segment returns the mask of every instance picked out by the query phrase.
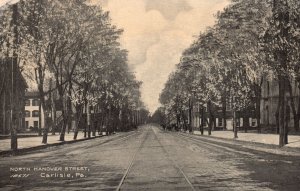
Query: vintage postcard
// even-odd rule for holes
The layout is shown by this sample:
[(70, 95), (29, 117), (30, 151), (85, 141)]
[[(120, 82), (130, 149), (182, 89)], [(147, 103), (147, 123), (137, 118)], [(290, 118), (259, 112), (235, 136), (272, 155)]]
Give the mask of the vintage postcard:
[(0, 190), (14, 191), (109, 190), (151, 190), (155, 191), (178, 190), (208, 190), (212, 191), (235, 190), (267, 190), (296, 191), (300, 190), (300, 14), (300, 0), (0, 0)]

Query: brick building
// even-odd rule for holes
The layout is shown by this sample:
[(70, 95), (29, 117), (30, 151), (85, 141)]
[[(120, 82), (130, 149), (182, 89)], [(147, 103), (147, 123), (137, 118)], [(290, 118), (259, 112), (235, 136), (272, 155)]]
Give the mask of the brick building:
[(18, 131), (25, 131), (25, 122), (23, 117), (25, 112), (25, 102), (24, 98), (25, 96), (25, 92), (28, 87), (26, 82), (18, 68), (16, 60), (11, 58), (7, 59), (0, 58), (0, 85), (1, 83), (0, 90), (0, 134), (6, 135), (10, 133), (10, 128), (13, 123)]

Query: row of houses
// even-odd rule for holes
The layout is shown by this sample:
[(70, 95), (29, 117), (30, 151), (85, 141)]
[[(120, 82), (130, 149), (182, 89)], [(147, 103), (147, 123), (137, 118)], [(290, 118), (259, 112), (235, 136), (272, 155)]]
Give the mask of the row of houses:
[[(233, 130), (233, 114), (231, 110), (226, 110), (226, 114), (224, 119), (224, 114), (219, 110), (214, 115), (215, 119), (213, 127), (212, 131), (213, 130)], [(254, 129), (257, 127), (258, 123), (257, 119), (255, 116), (255, 112), (254, 110), (250, 110), (246, 112), (237, 112), (237, 126), (241, 128)], [(192, 108), (194, 109), (192, 118), (192, 127), (195, 129), (200, 128), (200, 127), (202, 123), (202, 113), (200, 108), (196, 106), (196, 107)], [(210, 118), (208, 116), (207, 110), (205, 110), (204, 115), (204, 127), (207, 127), (209, 122), (210, 122)]]
[[(259, 109), (260, 117), (259, 121), (260, 123), (260, 127), (267, 130), (274, 131), (276, 130), (276, 113), (278, 105), (279, 95), (278, 86), (278, 82), (274, 81), (270, 81), (264, 80), (262, 84), (262, 91), (260, 103), (260, 108), (256, 108), (256, 104), (252, 104), (254, 105), (245, 110), (236, 112), (237, 122), (237, 126), (241, 129), (257, 129), (258, 125), (258, 121), (257, 114), (256, 110)], [(233, 112), (230, 105), (227, 102), (225, 114), (221, 107), (215, 108), (214, 117), (215, 117), (214, 122), (213, 130), (233, 130)], [(193, 129), (198, 129), (202, 123), (202, 119), (206, 120), (204, 121), (204, 127), (207, 127), (209, 122), (208, 111), (204, 105), (204, 113), (202, 110), (203, 106), (195, 105), (194, 104), (192, 114), (192, 121), (191, 119)], [(287, 115), (289, 119), (289, 126), (291, 130), (293, 130), (294, 124), (294, 118), (291, 106), (291, 98), (293, 98), (296, 110), (297, 110), (299, 103), (299, 97), (300, 95), (298, 85), (296, 82), (292, 82), (291, 86), (292, 86), (293, 97), (291, 97), (288, 93), (287, 98), (287, 106), (290, 112)], [(189, 115), (187, 115), (187, 123), (189, 120)], [(204, 118), (201, 118), (203, 114)]]

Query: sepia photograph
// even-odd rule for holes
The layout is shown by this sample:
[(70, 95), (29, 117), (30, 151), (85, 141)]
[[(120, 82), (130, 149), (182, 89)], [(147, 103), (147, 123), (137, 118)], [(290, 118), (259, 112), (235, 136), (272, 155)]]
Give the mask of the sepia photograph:
[(0, 190), (7, 191), (161, 191), (300, 191), (300, 0), (0, 0)]

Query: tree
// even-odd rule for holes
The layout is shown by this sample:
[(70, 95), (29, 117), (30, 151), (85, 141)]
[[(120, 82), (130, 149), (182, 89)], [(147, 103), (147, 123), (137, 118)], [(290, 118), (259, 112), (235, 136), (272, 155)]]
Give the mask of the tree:
[[(49, 11), (46, 7), (49, 5), (48, 1), (40, 1), (33, 0), (25, 2), (23, 0), (19, 3), (21, 8), (22, 14), (22, 23), (21, 27), (23, 43), (23, 47), (22, 51), (26, 53), (27, 56), (25, 61), (29, 66), (34, 68), (34, 74), (31, 73), (26, 76), (32, 75), (37, 85), (41, 107), (43, 112), (43, 116), (45, 116), (45, 122), (43, 132), (43, 138), (42, 143), (46, 144), (49, 127), (51, 123), (49, 116), (51, 112), (51, 104), (47, 103), (47, 97), (50, 97), (48, 91), (51, 91), (52, 82), (51, 75), (49, 71), (49, 67), (46, 62), (45, 58), (46, 46), (50, 43), (48, 39), (46, 39), (47, 26), (45, 26), (47, 19)], [(39, 128), (39, 136), (42, 132)]]
[[(294, 53), (297, 52), (297, 48), (295, 46), (298, 42), (297, 38), (299, 37), (298, 30), (299, 32), (299, 13), (297, 9), (290, 7), (294, 6), (299, 8), (299, 2), (287, 0), (274, 0), (273, 3), (272, 14), (268, 21), (268, 28), (265, 34), (264, 39), (264, 49), (267, 53), (267, 57), (269, 66), (273, 69), (277, 78), (279, 87), (279, 97), (277, 117), (277, 122), (279, 129), (279, 145), (283, 146), (288, 143), (288, 121), (286, 120), (287, 112), (287, 94), (289, 93), (290, 79), (294, 77), (289, 74), (296, 74), (292, 71), (298, 67), (298, 63), (295, 59), (298, 55)], [(294, 111), (294, 116), (297, 118)]]
[[(106, 125), (110, 133), (118, 129), (123, 120), (127, 129), (141, 122), (141, 116), (147, 113), (141, 99), (140, 88), (141, 82), (137, 81), (127, 65), (127, 51), (120, 48), (119, 37), (123, 31), (112, 25), (108, 12), (103, 12), (100, 6), (91, 5), (85, 0), (74, 1), (68, 0), (64, 2), (48, 0), (42, 1), (30, 0), (17, 3), (20, 8), (17, 17), (19, 23), (9, 24), (13, 12), (8, 10), (0, 20), (4, 23), (0, 28), (0, 50), (3, 55), (7, 52), (18, 51), (19, 60), (25, 63), (24, 71), (33, 70), (34, 74), (30, 73), (27, 77), (34, 76), (33, 80), (37, 83), (37, 88), (39, 92), (42, 107), (44, 111), (44, 116), (48, 117), (52, 109), (52, 119), (56, 121), (55, 103), (53, 92), (58, 92), (59, 102), (62, 108), (62, 119), (63, 123), (59, 140), (64, 141), (66, 126), (70, 131), (73, 112), (72, 109), (75, 105), (77, 118), (74, 136), (76, 140), (80, 122), (84, 114), (84, 108), (87, 115), (87, 122), (83, 123), (87, 128), (88, 137), (96, 134), (96, 113), (102, 115), (102, 125)], [(46, 120), (43, 136), (43, 143), (47, 143), (47, 135), (50, 127), (53, 122), (50, 118)], [(17, 31), (20, 37), (17, 45), (22, 48), (15, 49), (12, 45), (16, 38), (10, 35), (12, 30)], [(1, 78), (0, 87), (4, 87), (4, 79)], [(14, 28), (18, 24), (18, 31)], [(93, 108), (94, 114), (89, 110)]]

